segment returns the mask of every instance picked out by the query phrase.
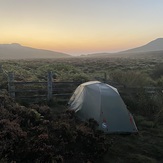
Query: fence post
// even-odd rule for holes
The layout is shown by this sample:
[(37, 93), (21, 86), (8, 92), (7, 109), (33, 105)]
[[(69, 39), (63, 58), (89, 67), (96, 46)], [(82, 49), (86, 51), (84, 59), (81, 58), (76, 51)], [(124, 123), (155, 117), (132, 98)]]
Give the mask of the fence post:
[(48, 91), (47, 95), (47, 99), (48, 101), (52, 99), (52, 94), (53, 88), (52, 87), (53, 79), (53, 75), (51, 70), (49, 73), (48, 71), (47, 82), (47, 93)]
[(107, 81), (107, 75), (105, 71), (104, 73), (104, 83), (108, 82)]
[(3, 69), (1, 63), (0, 66), (0, 73), (3, 73)]
[(14, 98), (15, 100), (15, 91), (14, 78), (14, 73), (10, 72), (8, 74), (8, 89), (10, 97)]

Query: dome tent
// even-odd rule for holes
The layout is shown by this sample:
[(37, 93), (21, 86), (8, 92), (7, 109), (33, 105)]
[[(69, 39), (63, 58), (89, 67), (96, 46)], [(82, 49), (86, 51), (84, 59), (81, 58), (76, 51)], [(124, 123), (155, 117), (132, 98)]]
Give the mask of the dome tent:
[(82, 84), (78, 86), (70, 99), (68, 103), (69, 107), (70, 110), (74, 110), (75, 111), (77, 116), (82, 120), (87, 120), (91, 118), (92, 118), (97, 121), (99, 125), (99, 129), (109, 133), (134, 133), (138, 132), (138, 131), (133, 118), (131, 114), (127, 109), (125, 104), (124, 103), (117, 90), (117, 89), (107, 84), (99, 82), (100, 81), (91, 81)]

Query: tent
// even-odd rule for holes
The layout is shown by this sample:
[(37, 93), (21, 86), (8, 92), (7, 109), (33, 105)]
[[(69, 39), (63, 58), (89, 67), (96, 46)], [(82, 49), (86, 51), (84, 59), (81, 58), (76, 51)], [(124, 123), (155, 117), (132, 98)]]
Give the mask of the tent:
[(91, 81), (82, 84), (78, 86), (70, 99), (68, 103), (70, 111), (71, 110), (75, 110), (76, 114), (80, 119), (85, 121), (92, 118), (97, 121), (99, 125), (99, 129), (109, 133), (134, 133), (138, 132), (137, 128), (134, 121), (133, 117), (129, 111), (127, 109), (121, 97), (116, 88), (113, 87), (107, 84), (99, 82), (100, 81)]

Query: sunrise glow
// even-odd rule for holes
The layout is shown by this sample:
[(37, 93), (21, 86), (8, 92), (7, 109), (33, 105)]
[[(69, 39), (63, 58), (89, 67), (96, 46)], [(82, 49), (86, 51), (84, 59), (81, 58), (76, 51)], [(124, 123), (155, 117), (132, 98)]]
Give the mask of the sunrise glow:
[(131, 48), (134, 47), (139, 46), (159, 37), (163, 37), (163, 23), (162, 19), (163, 13), (163, 1), (159, 0), (155, 1), (151, 0), (124, 0), (120, 1), (106, 0), (99, 1), (99, 0), (56, 0), (30, 0), (26, 1), (18, 0), (6, 0), (4, 1), (0, 0), (0, 18), (1, 22), (0, 33), (0, 44), (11, 43), (15, 42), (23, 45), (37, 48), (46, 49), (63, 52), (75, 55), (98, 52), (113, 52)]

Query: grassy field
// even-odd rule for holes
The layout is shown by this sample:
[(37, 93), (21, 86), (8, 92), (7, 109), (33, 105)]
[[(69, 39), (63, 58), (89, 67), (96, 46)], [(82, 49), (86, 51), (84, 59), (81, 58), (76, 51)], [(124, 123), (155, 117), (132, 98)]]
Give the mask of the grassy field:
[(140, 73), (146, 77), (148, 77), (154, 81), (155, 81), (161, 77), (162, 70), (162, 66), (163, 60), (159, 59), (139, 59), (117, 58), (86, 58), (82, 57), (80, 58), (69, 58), (65, 59), (45, 60), (33, 60), (5, 61), (1, 61), (0, 64), (2, 64), (4, 69), (9, 72), (11, 71), (15, 73), (15, 75), (19, 77), (18, 80), (44, 80), (46, 75), (47, 71), (53, 71), (53, 72), (56, 76), (57, 80), (63, 81), (64, 80), (82, 80), (80, 79), (88, 80), (103, 79), (103, 73), (106, 73), (108, 77), (108, 80), (115, 80), (113, 73), (114, 74), (127, 72), (126, 73), (132, 72), (130, 73)]
[[(73, 58), (50, 60), (33, 60), (5, 61), (1, 61), (0, 63), (5, 71), (15, 73), (15, 80), (20, 81), (46, 81), (47, 71), (51, 71), (55, 74), (53, 77), (55, 81), (81, 81), (98, 80), (117, 85), (147, 87), (163, 87), (163, 59), (154, 58), (150, 59), (109, 58), (86, 58), (82, 57), (80, 58)], [(127, 88), (122, 97), (128, 108), (134, 116), (139, 132), (137, 135), (108, 135), (106, 136), (109, 142), (108, 151), (103, 153), (103, 158), (91, 160), (92, 162), (117, 163), (129, 162), (134, 163), (139, 163), (149, 162), (154, 163), (159, 162), (163, 162), (163, 95), (160, 91), (153, 94), (148, 94), (143, 90), (135, 90), (134, 94), (127, 91)], [(59, 105), (55, 102), (51, 105), (51, 109), (55, 110), (55, 114), (60, 114), (60, 110), (64, 111), (65, 105)], [(1, 84), (1, 88), (7, 88), (7, 80), (5, 75), (1, 72), (0, 76)]]

